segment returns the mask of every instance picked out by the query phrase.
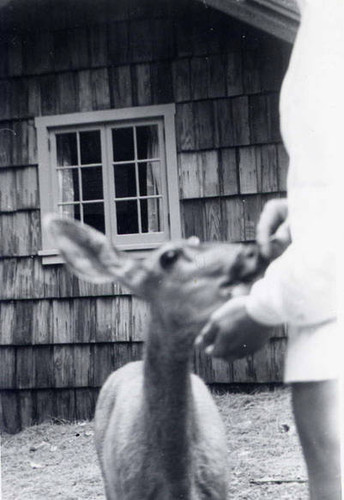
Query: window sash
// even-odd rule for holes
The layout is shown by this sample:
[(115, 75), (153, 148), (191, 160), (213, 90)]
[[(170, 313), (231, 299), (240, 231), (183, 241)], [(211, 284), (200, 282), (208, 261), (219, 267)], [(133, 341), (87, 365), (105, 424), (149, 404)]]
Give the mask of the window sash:
[[(110, 205), (110, 218), (112, 225), (111, 234), (115, 235), (116, 243), (131, 246), (135, 244), (135, 240), (142, 245), (156, 244), (169, 238), (168, 215), (168, 198), (166, 172), (166, 155), (164, 146), (163, 121), (161, 120), (151, 120), (116, 123), (110, 125), (106, 127), (108, 156), (111, 165), (108, 170), (109, 176), (110, 195), (111, 205), (113, 204), (113, 210), (114, 216), (111, 216), (112, 207)], [(122, 128), (131, 127), (136, 128), (141, 125), (158, 125), (158, 138), (159, 154), (158, 158), (153, 158), (160, 160), (160, 165), (161, 185), (162, 191), (159, 196), (150, 195), (146, 196), (141, 195), (139, 191), (138, 165), (141, 163), (148, 163), (147, 159), (142, 160), (138, 159), (137, 148), (137, 136), (134, 132), (134, 147), (135, 153), (133, 161), (113, 161), (114, 155), (113, 142), (111, 137), (113, 128)], [(117, 203), (129, 200), (137, 200), (138, 210), (138, 219), (139, 231), (141, 227), (140, 199), (152, 199), (154, 198), (162, 198), (163, 220), (163, 230), (158, 232), (142, 232), (131, 234), (119, 234), (117, 227), (117, 218), (116, 216), (118, 207)], [(120, 197), (116, 197), (115, 188), (114, 169), (116, 165), (128, 164), (135, 163), (136, 196)]]
[[(165, 240), (169, 237), (168, 222), (168, 208), (165, 153), (162, 120), (134, 121), (119, 122), (115, 121), (105, 125), (86, 127), (69, 127), (63, 130), (54, 128), (50, 133), (50, 139), (52, 146), (52, 171), (54, 191), (53, 196), (55, 206), (60, 207), (71, 205), (79, 206), (82, 221), (84, 218), (84, 205), (99, 202), (104, 203), (105, 229), (107, 235), (111, 235), (117, 245), (139, 245), (156, 244)], [(158, 141), (159, 153), (158, 157), (138, 160), (136, 132), (134, 134), (135, 158), (131, 161), (113, 162), (114, 152), (113, 143), (111, 135), (114, 128), (136, 128), (142, 125), (146, 126), (153, 125), (158, 126)], [(141, 195), (139, 191), (138, 178), (138, 165), (152, 161), (160, 161), (161, 186), (162, 190), (159, 195)], [(100, 130), (102, 163), (82, 165), (80, 149), (80, 132)], [(140, 199), (162, 199), (162, 231), (142, 232), (141, 206)], [(118, 165), (135, 163), (136, 196), (116, 197), (115, 190), (114, 167)], [(138, 213), (138, 221), (139, 233), (119, 234), (117, 227), (117, 203), (128, 201), (137, 201)], [(81, 176), (81, 170), (89, 168), (93, 166), (101, 167), (103, 179), (103, 193), (104, 199), (94, 200), (85, 200), (83, 196), (83, 188)], [(59, 166), (57, 160), (57, 136), (61, 133), (76, 133), (77, 142), (78, 164)], [(78, 172), (80, 200), (63, 202), (60, 197), (58, 171), (75, 168)]]

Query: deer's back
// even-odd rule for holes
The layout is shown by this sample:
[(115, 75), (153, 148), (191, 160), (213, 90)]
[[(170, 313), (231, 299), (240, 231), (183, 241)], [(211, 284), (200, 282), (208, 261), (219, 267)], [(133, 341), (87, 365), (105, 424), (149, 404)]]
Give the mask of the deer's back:
[[(143, 414), (143, 362), (135, 362), (127, 365), (113, 373), (104, 384), (97, 403), (95, 422), (96, 445), (108, 498), (112, 500), (173, 500), (166, 486), (165, 472), (161, 469), (161, 456), (156, 448), (156, 444), (147, 431), (146, 423), (149, 416)], [(225, 500), (227, 464), (226, 460), (227, 452), (223, 425), (214, 402), (205, 385), (198, 376), (192, 375), (192, 390), (195, 411), (193, 413), (195, 431), (190, 443), (191, 451), (190, 473), (193, 481), (193, 493), (189, 500)]]

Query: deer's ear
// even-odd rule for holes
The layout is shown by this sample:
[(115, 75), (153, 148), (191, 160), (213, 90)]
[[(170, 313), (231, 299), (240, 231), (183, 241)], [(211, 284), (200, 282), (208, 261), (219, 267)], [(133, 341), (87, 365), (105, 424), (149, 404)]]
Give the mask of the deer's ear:
[(44, 220), (44, 226), (51, 236), (57, 248), (63, 257), (69, 269), (80, 278), (95, 283), (103, 283), (117, 280), (130, 289), (133, 293), (141, 295), (143, 291), (146, 274), (145, 268), (141, 262), (135, 259), (130, 258), (126, 254), (115, 249), (104, 234), (86, 225), (72, 219), (62, 218), (55, 215), (47, 215)]

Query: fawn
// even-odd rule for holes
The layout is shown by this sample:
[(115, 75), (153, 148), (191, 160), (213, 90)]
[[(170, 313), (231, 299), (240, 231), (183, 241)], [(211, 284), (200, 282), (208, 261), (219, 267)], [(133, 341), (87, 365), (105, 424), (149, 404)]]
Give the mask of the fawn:
[(144, 360), (127, 364), (110, 375), (100, 391), (95, 414), (95, 442), (108, 500), (225, 500), (227, 487), (227, 453), (225, 432), (216, 406), (207, 388), (200, 378), (191, 373), (194, 340), (211, 313), (231, 297), (241, 287), (240, 293), (247, 292), (260, 267), (258, 251), (254, 245), (214, 243), (201, 243), (194, 237), (175, 243), (170, 241), (151, 253), (147, 258), (140, 260), (114, 248), (104, 234), (73, 220), (48, 216), (46, 226), (71, 271), (83, 279), (99, 283), (116, 280), (150, 304), (151, 318), (148, 326)]

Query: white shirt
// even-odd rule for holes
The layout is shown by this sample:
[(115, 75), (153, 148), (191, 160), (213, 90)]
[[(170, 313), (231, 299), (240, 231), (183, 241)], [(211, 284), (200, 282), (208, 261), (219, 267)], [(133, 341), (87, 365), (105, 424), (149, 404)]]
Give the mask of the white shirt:
[(344, 167), (344, 0), (306, 0), (299, 30), (286, 76), (283, 83), (280, 102), (280, 115), (282, 136), (290, 157), (288, 180), (288, 204), (292, 243), (282, 256), (270, 265), (264, 277), (254, 285), (246, 301), (248, 313), (259, 322), (272, 325), (285, 322), (299, 326), (319, 324), (335, 318), (337, 309), (336, 288), (336, 258), (338, 250), (338, 236), (344, 226), (344, 218), (338, 212), (344, 186), (340, 181), (340, 174)]

